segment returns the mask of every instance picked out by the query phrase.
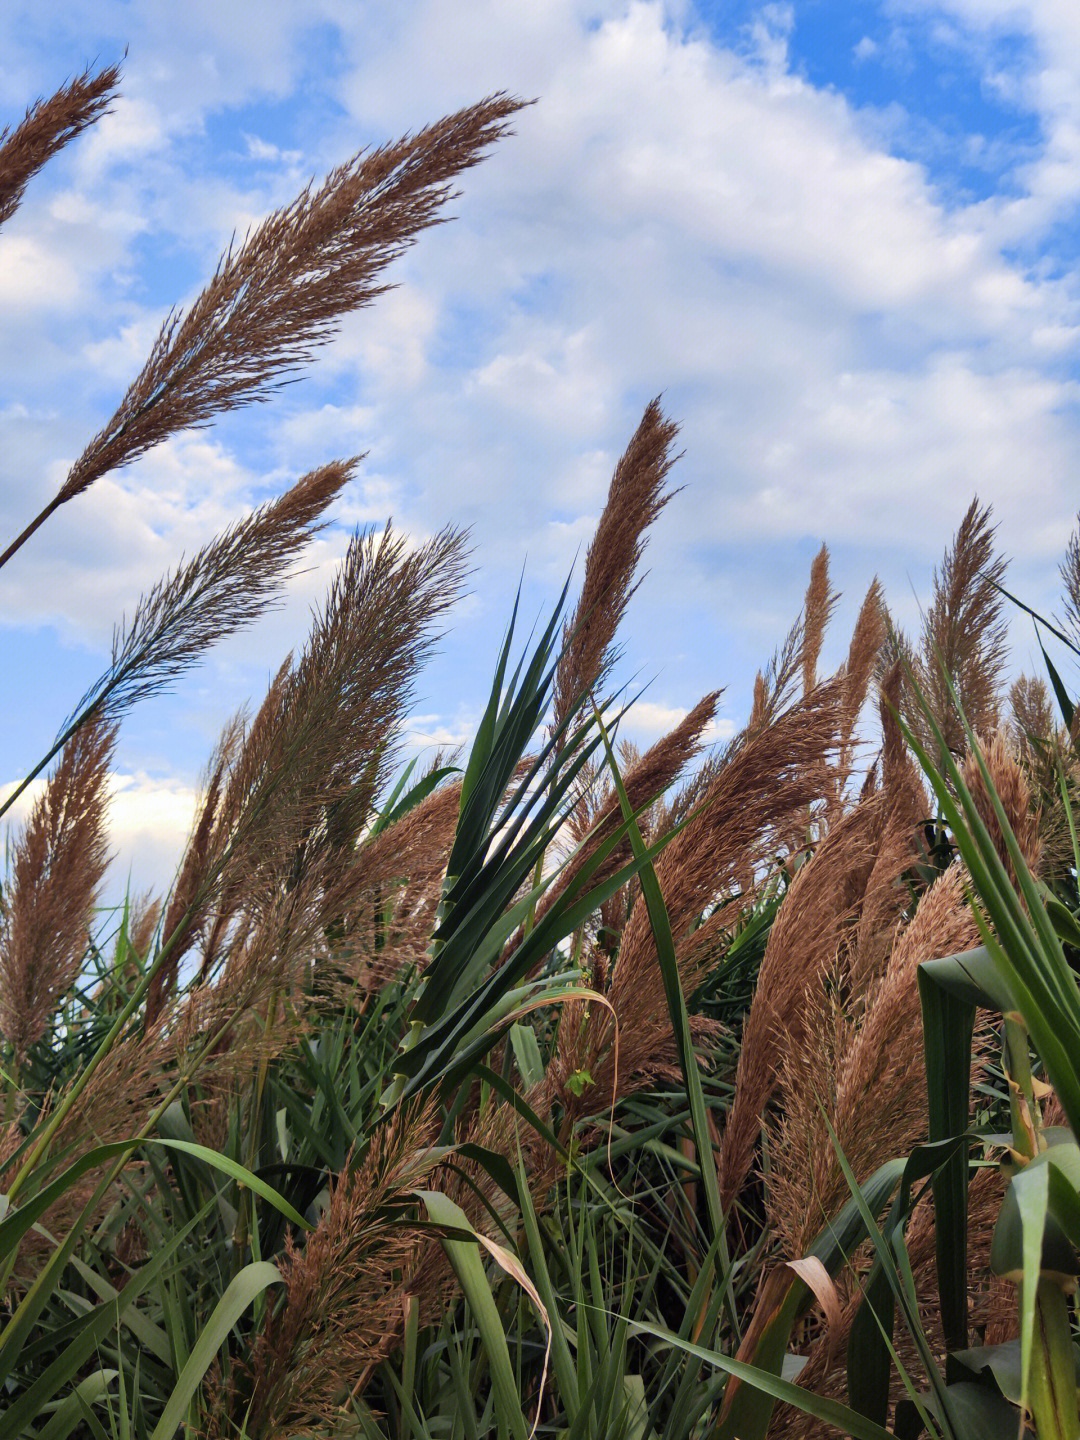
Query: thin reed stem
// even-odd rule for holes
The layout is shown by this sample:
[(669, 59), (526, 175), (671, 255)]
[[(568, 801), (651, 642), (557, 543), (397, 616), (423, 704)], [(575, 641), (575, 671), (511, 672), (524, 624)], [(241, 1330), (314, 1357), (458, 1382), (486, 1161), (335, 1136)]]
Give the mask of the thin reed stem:
[(50, 517), (62, 504), (62, 499), (58, 494), (44, 508), (0, 554), (0, 567), (1, 569)]

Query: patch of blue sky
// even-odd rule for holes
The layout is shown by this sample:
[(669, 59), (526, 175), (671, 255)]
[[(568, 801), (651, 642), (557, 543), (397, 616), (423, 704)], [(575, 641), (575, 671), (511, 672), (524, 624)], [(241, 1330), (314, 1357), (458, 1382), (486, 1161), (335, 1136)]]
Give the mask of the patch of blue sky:
[(81, 645), (70, 644), (51, 626), (28, 627), (9, 623), (0, 628), (0, 650), (6, 675), (19, 677), (18, 687), (8, 687), (9, 702), (0, 708), (0, 749), (5, 765), (4, 781), (27, 772), (40, 760), (85, 691), (102, 670), (102, 656)]
[[(493, 345), (504, 332), (506, 316), (497, 312), (483, 298), (448, 295), (442, 300), (438, 324), (428, 343), (427, 358), (432, 365), (449, 373), (470, 372), (490, 359)], [(521, 304), (516, 293), (512, 303), (531, 314), (543, 314), (547, 310), (543, 304)], [(389, 277), (392, 282), (400, 277), (392, 270)]]
[(762, 48), (762, 36), (771, 32), (786, 45), (790, 69), (816, 87), (833, 90), (845, 97), (892, 153), (921, 163), (944, 205), (962, 205), (1012, 191), (1016, 168), (1033, 158), (1042, 140), (1038, 117), (1018, 106), (1018, 85), (1000, 82), (1022, 76), (1035, 64), (1028, 35), (1003, 30), (977, 40), (951, 24), (928, 22), (925, 15), (906, 17), (891, 6), (834, 0), (797, 0), (794, 5), (762, 5), (759, 0), (697, 0), (696, 10), (717, 42), (749, 54)]
[(1035, 244), (1002, 248), (1006, 258), (1029, 268), (1042, 281), (1069, 281), (1073, 296), (1077, 295), (1076, 277), (1080, 260), (1080, 226), (1075, 213), (1069, 213), (1040, 231)]

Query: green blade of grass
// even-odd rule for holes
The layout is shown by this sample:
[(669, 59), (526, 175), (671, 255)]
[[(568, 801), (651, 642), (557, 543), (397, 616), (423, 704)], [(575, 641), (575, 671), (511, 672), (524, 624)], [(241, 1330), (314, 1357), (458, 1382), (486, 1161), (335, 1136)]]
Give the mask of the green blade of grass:
[(267, 1261), (257, 1261), (249, 1264), (232, 1280), (200, 1332), (152, 1435), (149, 1440), (172, 1440), (177, 1430), (184, 1421), (191, 1401), (211, 1364), (236, 1322), (271, 1285), (282, 1283), (282, 1276), (276, 1266)]
[[(443, 1247), (458, 1279), (480, 1333), (491, 1377), (500, 1434), (512, 1436), (514, 1440), (526, 1440), (529, 1427), (522, 1408), (502, 1321), (476, 1243), (444, 1236)], [(447, 1196), (431, 1191), (418, 1192), (431, 1220), (458, 1233), (476, 1233), (462, 1210)]]

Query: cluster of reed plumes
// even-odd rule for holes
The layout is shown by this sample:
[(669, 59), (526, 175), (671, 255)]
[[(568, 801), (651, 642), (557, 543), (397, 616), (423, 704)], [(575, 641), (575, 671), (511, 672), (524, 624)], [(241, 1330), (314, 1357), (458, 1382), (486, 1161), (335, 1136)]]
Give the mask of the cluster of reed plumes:
[[(724, 1356), (779, 1372), (784, 1349), (804, 1391), (829, 1401), (847, 1396), (845, 1353), (874, 1256), (866, 1225), (835, 1232), (857, 1189), (928, 1136), (918, 966), (978, 946), (989, 921), (915, 757), (922, 746), (953, 763), (1013, 879), (1033, 872), (1076, 910), (1071, 809), (1076, 752), (1041, 680), (1007, 683), (1001, 579), (989, 511), (973, 502), (939, 571), (919, 643), (904, 639), (872, 582), (839, 668), (819, 673), (836, 602), (825, 548), (812, 564), (803, 612), (757, 680), (747, 725), (721, 748), (709, 743), (721, 695), (712, 691), (645, 753), (619, 741), (618, 630), (636, 585), (648, 530), (668, 504), (677, 428), (653, 400), (616, 467), (573, 611), (561, 605), (515, 670), (512, 624), (471, 754), (401, 769), (398, 740), (418, 673), (463, 582), (466, 540), (449, 529), (414, 547), (391, 531), (355, 535), (305, 643), (282, 665), (258, 708), (229, 722), (209, 762), (186, 851), (171, 888), (130, 901), (116, 925), (94, 910), (106, 865), (108, 773), (122, 715), (262, 611), (360, 462), (327, 464), (231, 528), (154, 587), (116, 635), (112, 659), (23, 786), (53, 766), (13, 844), (0, 912), (0, 1033), (4, 1043), (0, 1247), (5, 1282), (0, 1357), (4, 1435), (283, 1436), (815, 1436), (836, 1433), (836, 1412), (749, 1403), (747, 1378), (728, 1380)], [(176, 431), (262, 396), (384, 285), (383, 268), (440, 215), (451, 180), (505, 132), (519, 102), (498, 96), (340, 167), (230, 250), (189, 312), (168, 316), (145, 366), (49, 503), (0, 558), (5, 564), (57, 507)], [(0, 221), (11, 215), (36, 169), (108, 108), (117, 71), (75, 79), (0, 142)], [(1004, 1180), (989, 1166), (970, 1185), (967, 1286), (971, 1323), (991, 1343), (1015, 1334), (1015, 1301), (988, 1258)], [(897, 1372), (913, 1376), (948, 1343), (936, 1304), (934, 1206), (925, 1194), (911, 1211), (906, 1242), (928, 1349), (899, 1336)], [(986, 1020), (971, 1051), (982, 1111), (1010, 1104)], [(1080, 540), (1064, 563), (1067, 623), (1080, 616)]]

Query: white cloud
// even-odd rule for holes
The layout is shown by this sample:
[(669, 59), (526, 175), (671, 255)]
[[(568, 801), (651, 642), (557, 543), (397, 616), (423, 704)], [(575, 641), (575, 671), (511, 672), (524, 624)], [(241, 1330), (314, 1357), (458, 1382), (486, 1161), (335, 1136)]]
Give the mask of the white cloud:
[(409, 717), (405, 725), (404, 742), (408, 750), (422, 755), (430, 750), (458, 751), (470, 744), (476, 725), (460, 718), (455, 722), (448, 723), (445, 717), (437, 713), (427, 714), (415, 714)]
[(68, 258), (50, 254), (44, 244), (35, 237), (10, 232), (0, 236), (0, 303), (6, 308), (63, 309), (79, 299), (81, 291), (81, 278), (75, 266)]
[[(668, 733), (684, 720), (689, 712), (687, 708), (665, 704), (661, 702), (638, 700), (631, 708), (622, 723), (630, 733), (650, 742)], [(703, 739), (708, 745), (730, 737), (736, 732), (734, 722), (726, 718), (719, 718), (711, 722), (703, 733)]]
[[(794, 613), (806, 576), (797, 549), (823, 538), (847, 550), (845, 588), (864, 591), (872, 562), (891, 584), (920, 586), (975, 490), (996, 506), (1005, 547), (1020, 559), (1033, 601), (1043, 604), (1073, 511), (1078, 453), (1076, 295), (1050, 248), (1036, 265), (1015, 258), (1080, 196), (1080, 24), (1073, 6), (1048, 0), (892, 0), (891, 11), (926, 26), (948, 19), (956, 43), (981, 43), (1010, 27), (1033, 37), (1035, 61), (998, 77), (1044, 120), (1046, 144), (991, 200), (968, 206), (943, 197), (922, 167), (891, 152), (881, 121), (800, 75), (789, 57), (800, 12), (772, 5), (727, 49), (698, 26), (690, 7), (651, 0), (493, 0), (311, 6), (276, 0), (245, 25), (242, 9), (200, 1), (181, 12), (154, 1), (135, 9), (126, 102), (0, 241), (0, 295), (16, 307), (0, 425), (0, 514), (10, 529), (30, 516), (133, 375), (175, 290), (193, 294), (229, 234), (290, 197), (297, 175), (501, 87), (541, 99), (487, 164), (464, 175), (454, 223), (425, 235), (393, 273), (400, 287), (352, 319), (303, 384), (216, 434), (180, 438), (68, 507), (0, 579), (0, 617), (7, 625), (46, 621), (96, 645), (144, 585), (266, 492), (334, 454), (372, 452), (338, 513), (345, 524), (394, 522), (423, 535), (449, 521), (474, 525), (479, 600), (461, 619), (448, 684), (472, 682), (478, 637), (524, 563), (545, 584), (560, 578), (590, 536), (613, 465), (648, 397), (663, 389), (688, 451), (676, 478), (688, 488), (666, 511), (649, 551), (652, 574), (634, 604), (638, 665), (665, 668), (654, 733), (707, 688), (750, 680), (726, 672), (739, 632)], [(269, 669), (297, 640), (345, 539), (334, 531), (317, 544), (282, 613), (221, 655), (215, 675)], [(452, 691), (414, 721), (415, 744), (454, 743), (468, 732), (464, 695)], [(293, 138), (273, 131), (254, 99), (304, 104), (319, 99)], [(318, 49), (317, 24), (331, 26), (333, 66)], [(66, 34), (89, 34), (79, 11)]]
[[(107, 833), (112, 861), (103, 891), (103, 900), (116, 904), (129, 883), (132, 895), (151, 888), (161, 894), (171, 882), (193, 822), (198, 793), (190, 784), (175, 778), (136, 773), (112, 772), (108, 781)], [(22, 826), (45, 785), (44, 777), (34, 782), (17, 800), (5, 818), (10, 831)], [(14, 781), (0, 787), (0, 801), (6, 800), (16, 788)]]
[(95, 181), (116, 164), (136, 162), (166, 145), (168, 137), (158, 107), (145, 97), (134, 97), (120, 93), (112, 103), (109, 111), (92, 129), (76, 153), (78, 174), (86, 181)]
[[(986, 208), (994, 218), (993, 230), (1002, 242), (1030, 241), (1073, 213), (1080, 198), (1080, 11), (1071, 0), (892, 0), (897, 14), (950, 18), (954, 22), (945, 33), (953, 44), (974, 51), (982, 67), (986, 83), (1007, 102), (1038, 115), (1044, 136), (1038, 157), (1020, 167), (1015, 178), (1022, 188), (1019, 196), (995, 199)], [(1028, 41), (1004, 62), (995, 50), (993, 40), (1004, 38)]]
[(291, 167), (296, 165), (304, 158), (301, 150), (284, 150), (277, 145), (258, 136), (244, 132), (243, 137), (247, 147), (248, 155), (255, 161), (267, 163), (281, 163)]
[(130, 879), (132, 894), (153, 887), (159, 893), (171, 883), (193, 822), (197, 795), (191, 786), (179, 780), (136, 774), (120, 774), (111, 777), (108, 821), (110, 841), (114, 852), (109, 888), (118, 888)]
[(331, 369), (349, 366), (360, 367), (368, 382), (383, 390), (412, 390), (422, 382), (428, 372), (430, 344), (436, 334), (437, 314), (433, 296), (406, 282), (400, 284), (379, 299), (376, 305), (346, 319), (340, 336), (328, 356)]

